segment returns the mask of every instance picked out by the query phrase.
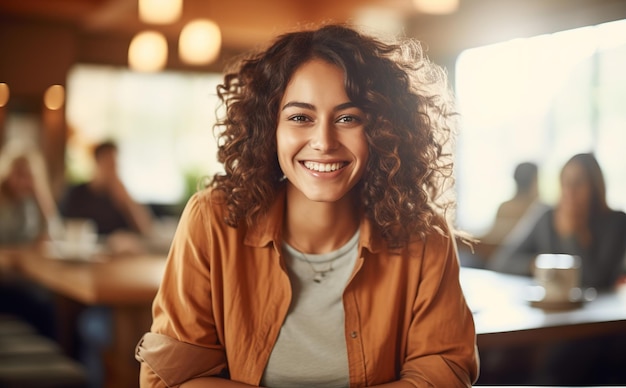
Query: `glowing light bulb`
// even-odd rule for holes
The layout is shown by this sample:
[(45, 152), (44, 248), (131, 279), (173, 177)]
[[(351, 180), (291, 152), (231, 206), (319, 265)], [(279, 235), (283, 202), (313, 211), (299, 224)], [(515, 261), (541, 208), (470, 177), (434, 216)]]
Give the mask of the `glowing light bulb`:
[(130, 43), (128, 57), (129, 65), (132, 70), (144, 72), (155, 72), (161, 70), (165, 67), (167, 60), (168, 47), (166, 38), (160, 33), (153, 31), (145, 31), (136, 35)]
[(182, 0), (139, 0), (138, 5), (140, 20), (145, 23), (156, 24), (169, 24), (178, 20), (182, 13)]
[(51, 110), (56, 110), (60, 109), (63, 105), (65, 101), (65, 90), (63, 86), (59, 85), (53, 85), (48, 88), (44, 94), (44, 106)]
[(201, 65), (208, 64), (216, 60), (219, 55), (221, 47), (221, 32), (219, 26), (213, 21), (206, 19), (199, 19), (190, 22), (183, 27), (179, 39), (179, 55), (182, 61), (189, 64), (196, 65)]

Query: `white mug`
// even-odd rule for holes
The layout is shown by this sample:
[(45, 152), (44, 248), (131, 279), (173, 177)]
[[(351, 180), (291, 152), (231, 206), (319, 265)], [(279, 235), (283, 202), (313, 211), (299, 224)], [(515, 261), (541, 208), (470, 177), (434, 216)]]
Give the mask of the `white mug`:
[(90, 255), (94, 252), (98, 237), (96, 224), (91, 219), (73, 218), (65, 219), (63, 244), (64, 246), (64, 255), (78, 258), (79, 257), (84, 258)]
[(542, 302), (554, 302), (558, 303), (567, 302), (577, 302), (583, 294), (580, 287), (581, 269), (581, 259), (579, 256), (564, 254), (541, 254), (536, 257), (534, 265), (534, 279), (537, 285), (543, 288), (544, 292)]

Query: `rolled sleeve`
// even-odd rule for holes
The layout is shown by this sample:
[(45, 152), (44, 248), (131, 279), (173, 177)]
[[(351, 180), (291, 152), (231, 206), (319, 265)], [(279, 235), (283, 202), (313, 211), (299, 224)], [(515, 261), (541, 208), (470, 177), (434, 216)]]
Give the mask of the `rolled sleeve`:
[[(139, 342), (136, 348), (135, 358), (143, 364), (141, 386), (154, 386), (160, 380), (162, 386), (175, 387), (192, 378), (222, 375), (226, 369), (226, 360), (220, 348), (207, 348), (179, 341), (168, 336), (154, 333), (146, 333)], [(207, 369), (207, 360), (212, 360), (211, 367)]]
[(207, 202), (197, 193), (191, 198), (182, 214), (170, 251), (163, 279), (153, 304), (153, 322), (150, 332), (145, 334), (136, 348), (136, 359), (142, 363), (140, 377), (141, 387), (152, 387), (175, 386), (196, 377), (223, 375), (227, 373), (226, 353), (223, 344), (222, 319), (215, 317), (214, 310), (222, 297), (211, 289), (212, 281), (211, 266), (208, 252), (212, 243), (211, 229), (208, 223)]

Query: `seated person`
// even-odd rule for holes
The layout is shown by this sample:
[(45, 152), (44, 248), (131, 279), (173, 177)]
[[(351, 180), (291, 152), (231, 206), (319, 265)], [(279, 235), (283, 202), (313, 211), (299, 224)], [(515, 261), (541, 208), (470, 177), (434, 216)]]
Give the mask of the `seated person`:
[[(9, 142), (0, 152), (0, 247), (35, 246), (47, 238), (48, 231), (53, 223), (59, 219), (49, 185), (43, 158), (37, 149), (22, 146), (17, 143)], [(0, 313), (14, 314), (34, 325), (40, 333), (53, 339), (57, 336), (54, 323), (56, 319), (53, 298), (50, 292), (34, 283), (16, 274), (9, 272), (0, 277)]]
[(134, 200), (127, 191), (118, 174), (117, 165), (117, 147), (115, 143), (109, 141), (98, 144), (94, 150), (95, 170), (91, 181), (71, 187), (66, 194), (61, 205), (61, 213), (66, 218), (85, 218), (93, 220), (97, 226), (98, 234), (106, 236), (121, 232), (128, 236), (128, 232), (144, 237), (148, 237), (151, 231), (152, 217), (148, 209)]
[[(117, 147), (115, 143), (108, 141), (99, 144), (94, 148), (95, 170), (91, 181), (70, 188), (62, 201), (61, 211), (64, 218), (84, 218), (93, 220), (97, 226), (98, 234), (106, 237), (107, 250), (112, 254), (129, 253), (140, 253), (146, 250), (144, 238), (149, 237), (152, 229), (152, 215), (148, 209), (134, 200), (127, 191), (118, 174), (117, 163)], [(91, 386), (98, 387), (104, 382), (105, 368), (102, 356), (109, 348), (113, 334), (111, 309), (105, 306), (93, 306), (86, 309), (80, 314), (78, 322), (78, 332), (80, 339), (80, 359), (88, 370)]]
[(49, 185), (43, 158), (37, 150), (24, 148), (15, 144), (9, 144), (1, 150), (0, 165), (0, 245), (17, 245), (35, 243), (46, 237), (48, 229), (48, 224), (54, 222), (58, 217), (55, 203)]
[[(560, 174), (561, 193), (557, 204), (542, 213), (536, 220), (521, 220), (488, 264), (488, 268), (503, 272), (531, 276), (535, 257), (543, 253), (562, 253), (580, 256), (582, 263), (582, 286), (605, 290), (613, 288), (624, 271), (623, 263), (626, 251), (626, 213), (609, 209), (606, 200), (605, 183), (600, 166), (592, 154), (585, 153), (573, 156), (563, 167)], [(480, 353), (487, 366), (490, 360), (497, 360), (500, 365), (521, 363), (525, 360), (538, 360), (531, 371), (526, 371), (524, 385), (559, 386), (592, 386), (605, 385), (617, 376), (623, 380), (623, 367), (610, 367), (622, 363), (624, 358), (623, 345), (626, 338), (623, 334), (613, 335), (599, 335), (586, 338), (552, 343), (540, 349), (541, 354), (535, 354), (536, 349), (526, 348), (516, 349), (513, 360), (498, 352), (487, 351)]]
[(471, 247), (461, 244), (459, 246), (461, 263), (465, 266), (484, 268), (494, 253), (516, 226), (533, 224), (537, 217), (547, 208), (539, 199), (538, 193), (538, 168), (535, 163), (524, 162), (517, 165), (514, 171), (513, 178), (515, 182), (516, 191), (513, 197), (499, 205), (495, 218), (491, 227), (483, 236), (478, 237)]
[(516, 188), (516, 192), (512, 198), (502, 203), (498, 208), (494, 222), (491, 228), (480, 240), (481, 244), (489, 248), (485, 248), (484, 256), (487, 260), (493, 251), (490, 249), (499, 246), (516, 225), (532, 207), (538, 203), (538, 169), (536, 164), (529, 162), (523, 162), (516, 166), (513, 176)]
[(563, 167), (560, 174), (561, 196), (555, 207), (548, 210), (539, 218), (529, 232), (517, 240), (513, 237), (496, 253), (488, 266), (493, 270), (531, 276), (534, 258), (541, 253), (560, 253), (580, 256), (582, 261), (582, 276), (581, 283), (583, 287), (594, 287), (600, 290), (613, 288), (624, 270), (624, 260), (626, 252), (626, 213), (609, 209), (606, 200), (606, 191), (602, 171), (593, 154), (579, 154), (572, 157)]

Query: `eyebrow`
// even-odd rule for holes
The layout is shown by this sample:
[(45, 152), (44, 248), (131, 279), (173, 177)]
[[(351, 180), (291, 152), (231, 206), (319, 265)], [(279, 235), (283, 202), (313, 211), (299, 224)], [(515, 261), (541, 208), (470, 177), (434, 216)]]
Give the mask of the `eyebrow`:
[[(309, 103), (294, 101), (290, 101), (285, 104), (282, 108), (282, 110), (284, 110), (290, 107), (295, 107), (315, 111), (316, 109), (314, 105)], [(339, 111), (350, 108), (357, 107), (353, 102), (347, 102), (339, 105), (334, 108), (334, 111)]]

